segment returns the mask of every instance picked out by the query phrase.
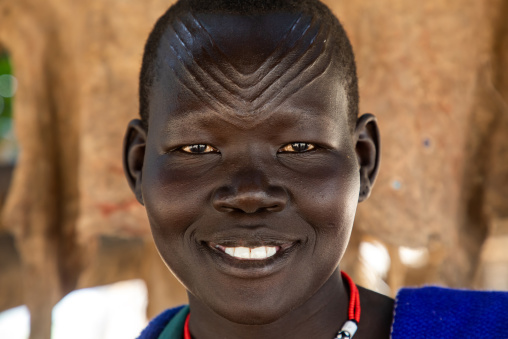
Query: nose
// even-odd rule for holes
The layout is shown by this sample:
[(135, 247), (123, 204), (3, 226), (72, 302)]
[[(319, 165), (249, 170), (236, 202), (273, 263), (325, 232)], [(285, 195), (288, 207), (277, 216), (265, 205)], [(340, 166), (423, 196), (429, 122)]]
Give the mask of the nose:
[(220, 212), (241, 212), (250, 214), (261, 212), (279, 212), (285, 209), (288, 199), (288, 195), (285, 189), (279, 186), (269, 184), (264, 176), (254, 171), (247, 171), (249, 172), (238, 173), (234, 178), (231, 185), (223, 186), (217, 189), (213, 195), (213, 207)]

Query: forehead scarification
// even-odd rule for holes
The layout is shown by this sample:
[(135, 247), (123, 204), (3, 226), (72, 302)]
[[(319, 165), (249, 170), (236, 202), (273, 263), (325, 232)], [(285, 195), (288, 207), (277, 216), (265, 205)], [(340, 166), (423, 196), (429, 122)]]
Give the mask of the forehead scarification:
[(322, 24), (308, 15), (295, 15), (291, 24), (280, 38), (274, 49), (253, 71), (243, 72), (232, 64), (229, 57), (218, 45), (214, 38), (195, 15), (190, 12), (173, 19), (161, 40), (159, 48), (165, 52), (163, 67), (168, 67), (174, 75), (176, 80), (216, 114), (238, 125), (257, 124), (268, 118), (275, 109), (325, 72), (331, 64), (333, 44), (329, 42), (331, 33), (329, 25)]

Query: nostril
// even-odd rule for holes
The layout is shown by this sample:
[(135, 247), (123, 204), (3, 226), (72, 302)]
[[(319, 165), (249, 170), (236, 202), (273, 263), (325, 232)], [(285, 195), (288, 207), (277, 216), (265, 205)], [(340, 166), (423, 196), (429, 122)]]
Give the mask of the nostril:
[(281, 204), (277, 204), (267, 207), (266, 208), (267, 211), (274, 212), (278, 212), (284, 209), (284, 206)]
[(219, 211), (220, 212), (225, 212), (227, 213), (236, 211), (234, 210), (236, 209), (225, 205), (216, 205), (214, 204), (215, 209)]
[(287, 197), (285, 190), (281, 189), (270, 190), (266, 191), (257, 189), (253, 190), (244, 190), (240, 192), (225, 188), (221, 188), (214, 193), (212, 203), (215, 209), (220, 212), (230, 212), (239, 211), (244, 213), (277, 212), (281, 211), (285, 208)]

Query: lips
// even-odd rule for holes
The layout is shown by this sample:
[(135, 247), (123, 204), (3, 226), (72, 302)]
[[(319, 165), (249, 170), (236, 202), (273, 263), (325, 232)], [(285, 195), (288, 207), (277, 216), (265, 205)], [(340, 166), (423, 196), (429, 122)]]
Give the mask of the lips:
[(239, 239), (230, 240), (217, 242), (213, 241), (205, 241), (201, 243), (218, 270), (229, 275), (245, 278), (259, 278), (273, 274), (283, 268), (293, 256), (292, 254), (297, 249), (299, 242), (295, 241), (268, 240), (264, 241), (256, 240), (252, 240), (248, 241)]

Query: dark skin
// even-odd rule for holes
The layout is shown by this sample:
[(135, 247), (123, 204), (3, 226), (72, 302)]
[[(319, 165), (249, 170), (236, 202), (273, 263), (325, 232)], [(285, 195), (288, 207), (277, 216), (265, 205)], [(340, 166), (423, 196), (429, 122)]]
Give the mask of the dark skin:
[[(269, 73), (265, 67), (292, 72), (283, 57), (272, 67), (261, 62), (271, 55), (281, 36), (298, 20), (296, 15), (284, 14), (280, 17), (272, 15), (258, 17), (196, 16), (227, 55), (219, 57), (210, 52), (192, 55), (197, 64), (189, 62), (175, 43), (205, 44), (197, 34), (188, 40), (170, 28), (158, 52), (162, 67), (151, 91), (149, 129), (145, 130), (139, 119), (131, 121), (126, 132), (124, 152), (124, 166), (129, 183), (137, 198), (146, 208), (156, 246), (166, 264), (188, 290), (191, 313), (190, 329), (194, 338), (333, 338), (347, 319), (349, 294), (338, 267), (349, 240), (358, 201), (366, 200), (376, 177), (379, 164), (379, 134), (375, 117), (369, 114), (360, 116), (352, 133), (348, 122), (346, 97), (338, 69), (326, 43), (327, 29), (314, 26), (316, 39), (308, 39), (298, 46), (302, 53), (312, 50), (312, 55), (290, 63), (293, 67), (300, 67), (297, 89), (290, 79), (265, 90), (259, 87), (259, 72)], [(361, 321), (355, 338), (389, 338), (393, 300), (360, 287)], [(224, 252), (225, 247), (277, 247), (277, 253), (271, 257), (257, 260), (236, 258)], [(237, 72), (238, 89), (206, 82), (213, 67), (225, 67)], [(243, 60), (231, 67), (230, 60)], [(305, 62), (312, 58), (306, 67), (296, 64)], [(196, 53), (203, 48), (189, 48)]]

